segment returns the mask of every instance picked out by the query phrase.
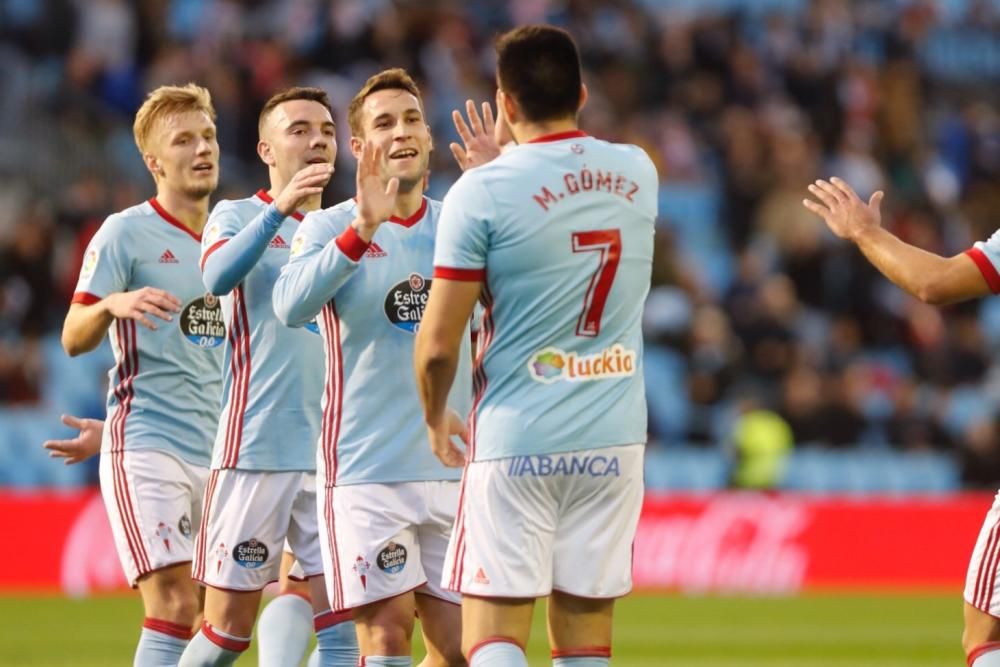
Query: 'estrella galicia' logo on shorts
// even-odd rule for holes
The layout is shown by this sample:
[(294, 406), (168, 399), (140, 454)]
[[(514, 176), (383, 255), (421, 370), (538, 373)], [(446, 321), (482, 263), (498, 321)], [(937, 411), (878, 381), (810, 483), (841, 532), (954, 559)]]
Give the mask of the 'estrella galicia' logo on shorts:
[(520, 477), (524, 476), (541, 477), (572, 476), (576, 475), (594, 477), (620, 476), (620, 469), (618, 456), (607, 457), (602, 455), (574, 454), (565, 455), (541, 455), (513, 457), (510, 461), (507, 472), (509, 477)]
[(226, 335), (226, 329), (221, 308), (218, 298), (207, 292), (203, 297), (194, 300), (185, 306), (180, 315), (179, 324), (183, 335), (194, 344), (204, 348), (214, 348), (222, 343)]
[(399, 282), (390, 289), (385, 299), (384, 306), (385, 313), (390, 322), (395, 326), (411, 333), (416, 333), (419, 327), (429, 295), (431, 280), (424, 277), (418, 273), (411, 273), (407, 280)]
[(407, 551), (405, 546), (390, 542), (376, 557), (377, 566), (386, 573), (393, 574), (397, 573), (403, 570), (406, 564), (407, 558)]
[(252, 537), (250, 540), (242, 542), (235, 546), (232, 552), (233, 557), (240, 566), (249, 569), (255, 569), (261, 567), (267, 560), (269, 554), (267, 546), (263, 543)]
[(185, 537), (191, 537), (191, 523), (190, 519), (187, 514), (183, 514), (178, 523), (178, 532)]
[(592, 381), (633, 376), (636, 371), (636, 353), (619, 344), (615, 344), (594, 354), (580, 354), (573, 352), (567, 352), (554, 347), (547, 347), (532, 355), (527, 364), (527, 368), (533, 380), (541, 383), (550, 384), (560, 381), (579, 382)]

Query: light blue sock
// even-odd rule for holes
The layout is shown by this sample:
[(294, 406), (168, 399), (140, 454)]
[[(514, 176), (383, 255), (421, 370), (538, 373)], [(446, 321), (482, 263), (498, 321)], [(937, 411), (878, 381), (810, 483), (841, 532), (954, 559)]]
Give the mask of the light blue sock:
[(190, 636), (190, 628), (182, 628), (173, 624), (154, 621), (153, 622), (177, 628), (177, 632), (171, 631), (171, 627), (158, 629), (149, 628), (151, 619), (147, 619), (141, 632), (134, 658), (134, 667), (175, 667), (189, 640), (183, 635)]
[(259, 667), (277, 667), (300, 664), (307, 650), (313, 631), (313, 616), (312, 605), (301, 596), (293, 594), (283, 594), (271, 601), (264, 609), (257, 624)]
[(610, 657), (590, 656), (580, 656), (578, 657), (563, 657), (553, 658), (552, 667), (609, 667)]
[(250, 638), (237, 637), (220, 631), (205, 622), (200, 630), (188, 644), (178, 663), (178, 667), (227, 667), (235, 662), (249, 646)]
[(528, 663), (524, 651), (516, 644), (511, 641), (500, 639), (493, 639), (482, 642), (471, 650), (469, 658), (469, 667), (527, 667)]
[[(359, 660), (359, 653), (355, 625), (352, 620), (344, 620), (326, 625), (323, 619), (330, 617), (331, 612), (327, 611), (319, 614), (315, 618), (317, 643), (317, 649), (320, 659), (318, 664), (322, 667), (357, 667)], [(381, 664), (379, 663), (365, 663), (369, 664)], [(409, 662), (401, 664), (409, 665)]]
[[(315, 647), (308, 660), (305, 667), (321, 667), (321, 659), (318, 646)], [(355, 666), (357, 663), (355, 660)]]
[(361, 664), (365, 667), (412, 667), (412, 658), (408, 656), (365, 656)]

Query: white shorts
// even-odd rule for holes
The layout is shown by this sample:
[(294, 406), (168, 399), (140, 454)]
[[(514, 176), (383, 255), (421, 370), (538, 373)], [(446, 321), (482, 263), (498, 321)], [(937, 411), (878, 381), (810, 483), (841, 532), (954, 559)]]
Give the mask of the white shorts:
[(440, 587), (445, 555), (458, 503), (459, 481), (422, 481), (386, 484), (363, 484), (328, 487), (319, 501), (321, 542), (328, 595), (333, 611), (342, 611), (412, 591), (433, 596), (458, 604), (461, 596)]
[(974, 607), (992, 616), (1000, 618), (1000, 578), (997, 573), (1000, 568), (1000, 492), (995, 497), (992, 506), (986, 515), (970, 560), (963, 597), (965, 601)]
[(195, 527), (201, 522), (201, 504), (209, 469), (193, 465), (171, 454), (156, 450), (102, 451), (99, 469), (101, 490), (119, 557), (129, 585), (134, 587), (138, 579), (151, 572), (192, 560)]
[(635, 444), (556, 454), (513, 457), (469, 463), (465, 471), (459, 514), (449, 547), (443, 587), (466, 594), (487, 597), (534, 598), (550, 595), (552, 589), (587, 598), (617, 598), (630, 592), (632, 583), (632, 547), (643, 499), (643, 444)]
[(282, 555), (287, 542), (300, 564), (305, 578), (322, 574), (322, 562), (319, 548), (316, 512), (315, 473), (299, 471), (267, 472), (232, 469), (211, 470), (205, 494), (203, 522), (196, 542), (193, 578), (215, 588), (240, 591), (260, 590), (269, 583), (278, 580)]

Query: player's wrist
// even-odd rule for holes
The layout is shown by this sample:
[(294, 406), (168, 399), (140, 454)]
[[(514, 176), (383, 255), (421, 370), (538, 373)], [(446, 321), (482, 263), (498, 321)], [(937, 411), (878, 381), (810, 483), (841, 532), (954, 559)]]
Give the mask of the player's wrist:
[(381, 221), (375, 222), (370, 221), (359, 215), (350, 224), (360, 238), (367, 243), (370, 243), (377, 229), (381, 223)]

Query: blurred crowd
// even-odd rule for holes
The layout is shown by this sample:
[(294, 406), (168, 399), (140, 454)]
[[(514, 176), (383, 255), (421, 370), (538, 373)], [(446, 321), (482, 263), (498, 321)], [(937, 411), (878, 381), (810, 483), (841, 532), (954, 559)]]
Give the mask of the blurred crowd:
[(1000, 364), (992, 363), (1000, 344), (1000, 304), (992, 300), (941, 309), (911, 299), (875, 273), (852, 246), (833, 237), (800, 203), (812, 179), (839, 174), (864, 197), (884, 189), (883, 223), (905, 240), (940, 254), (953, 255), (990, 236), (1000, 220), (1000, 120), (995, 103), (1000, 72), (1000, 13), (994, 1), (734, 0), (512, 0), (508, 2), (349, 0), (0, 0), (0, 404), (37, 402), (46, 374), (37, 351), (39, 339), (58, 330), (74, 285), (84, 247), (104, 216), (152, 195), (152, 186), (131, 139), (131, 117), (148, 90), (160, 84), (196, 81), (210, 88), (216, 106), (223, 159), (220, 198), (244, 197), (265, 184), (266, 172), (255, 155), (257, 112), (274, 90), (296, 83), (327, 89), (338, 111), (340, 153), (329, 204), (352, 195), (354, 160), (349, 156), (345, 109), (352, 94), (369, 75), (386, 66), (405, 66), (419, 80), (438, 149), (432, 163), (431, 196), (441, 196), (458, 173), (446, 145), (456, 139), (449, 114), (467, 99), (493, 99), (492, 37), (515, 24), (547, 21), (570, 29), (581, 47), (590, 99), (582, 117), (582, 128), (599, 138), (640, 144), (653, 156), (662, 179), (656, 255), (645, 326), (651, 438), (661, 443), (727, 448), (745, 418), (766, 413), (787, 429), (796, 446), (874, 447), (955, 452), (968, 485), (995, 486), (1000, 479)]

